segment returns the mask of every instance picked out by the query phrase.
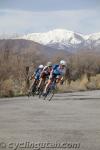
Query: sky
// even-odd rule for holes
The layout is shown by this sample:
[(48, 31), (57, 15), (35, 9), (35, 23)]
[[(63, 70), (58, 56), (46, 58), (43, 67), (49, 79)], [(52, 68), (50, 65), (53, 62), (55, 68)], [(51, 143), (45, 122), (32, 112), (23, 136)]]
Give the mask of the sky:
[(13, 33), (24, 34), (35, 32), (46, 32), (50, 30), (57, 29), (65, 29), (74, 31), (80, 33), (85, 34), (89, 34), (97, 32), (100, 32), (100, 0), (0, 0), (0, 33), (11, 34)]

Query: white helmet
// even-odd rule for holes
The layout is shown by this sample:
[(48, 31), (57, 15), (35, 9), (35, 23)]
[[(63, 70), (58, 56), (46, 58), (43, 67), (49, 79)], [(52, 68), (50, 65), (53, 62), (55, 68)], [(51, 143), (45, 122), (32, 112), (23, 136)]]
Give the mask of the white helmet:
[(66, 61), (65, 60), (61, 60), (60, 63), (62, 65), (66, 66)]
[(42, 69), (45, 67), (41, 64), (40, 66), (39, 64), (39, 68)]

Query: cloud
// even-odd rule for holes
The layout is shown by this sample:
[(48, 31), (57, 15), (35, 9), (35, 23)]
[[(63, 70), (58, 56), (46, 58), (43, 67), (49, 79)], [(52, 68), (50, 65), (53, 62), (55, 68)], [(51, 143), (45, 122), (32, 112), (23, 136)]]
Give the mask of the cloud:
[(99, 32), (100, 23), (99, 16), (99, 11), (90, 9), (75, 10), (57, 11), (47, 11), (42, 12), (38, 11), (34, 12), (33, 11), (29, 11), (13, 10), (6, 9), (4, 10), (0, 10), (0, 32), (9, 33), (19, 33), (38, 32), (42, 32), (50, 30), (56, 28), (64, 28), (69, 30), (73, 30), (77, 32), (85, 33), (86, 34), (94, 32)]
[(99, 7), (100, 9), (99, 5), (100, 7), (100, 0), (0, 0), (0, 8), (3, 9), (1, 8), (6, 9), (14, 9), (25, 10), (40, 11), (46, 11), (61, 10), (68, 10), (83, 9), (89, 9), (91, 8), (95, 9)]

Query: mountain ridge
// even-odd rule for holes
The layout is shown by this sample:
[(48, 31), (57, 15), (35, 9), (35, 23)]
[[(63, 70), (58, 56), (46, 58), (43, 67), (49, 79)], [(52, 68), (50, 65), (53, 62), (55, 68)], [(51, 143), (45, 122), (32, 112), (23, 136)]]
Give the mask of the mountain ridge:
[(43, 45), (46, 46), (56, 49), (60, 50), (64, 50), (73, 52), (80, 49), (93, 49), (93, 48), (97, 50), (100, 48), (100, 32), (91, 34), (85, 35), (72, 31), (64, 29), (55, 29), (47, 32), (39, 33), (34, 33), (26, 34), (22, 36), (19, 35), (19, 37), (16, 33), (17, 36), (10, 36), (11, 39), (23, 39), (33, 41)]

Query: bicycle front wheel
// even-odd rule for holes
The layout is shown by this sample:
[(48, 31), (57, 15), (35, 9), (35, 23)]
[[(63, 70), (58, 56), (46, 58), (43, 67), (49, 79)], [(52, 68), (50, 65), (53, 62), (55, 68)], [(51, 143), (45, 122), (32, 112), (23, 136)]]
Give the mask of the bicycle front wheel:
[(46, 96), (45, 95), (44, 100), (47, 99), (49, 101), (51, 101), (52, 97), (53, 98), (55, 91), (54, 93), (54, 89), (49, 89)]

